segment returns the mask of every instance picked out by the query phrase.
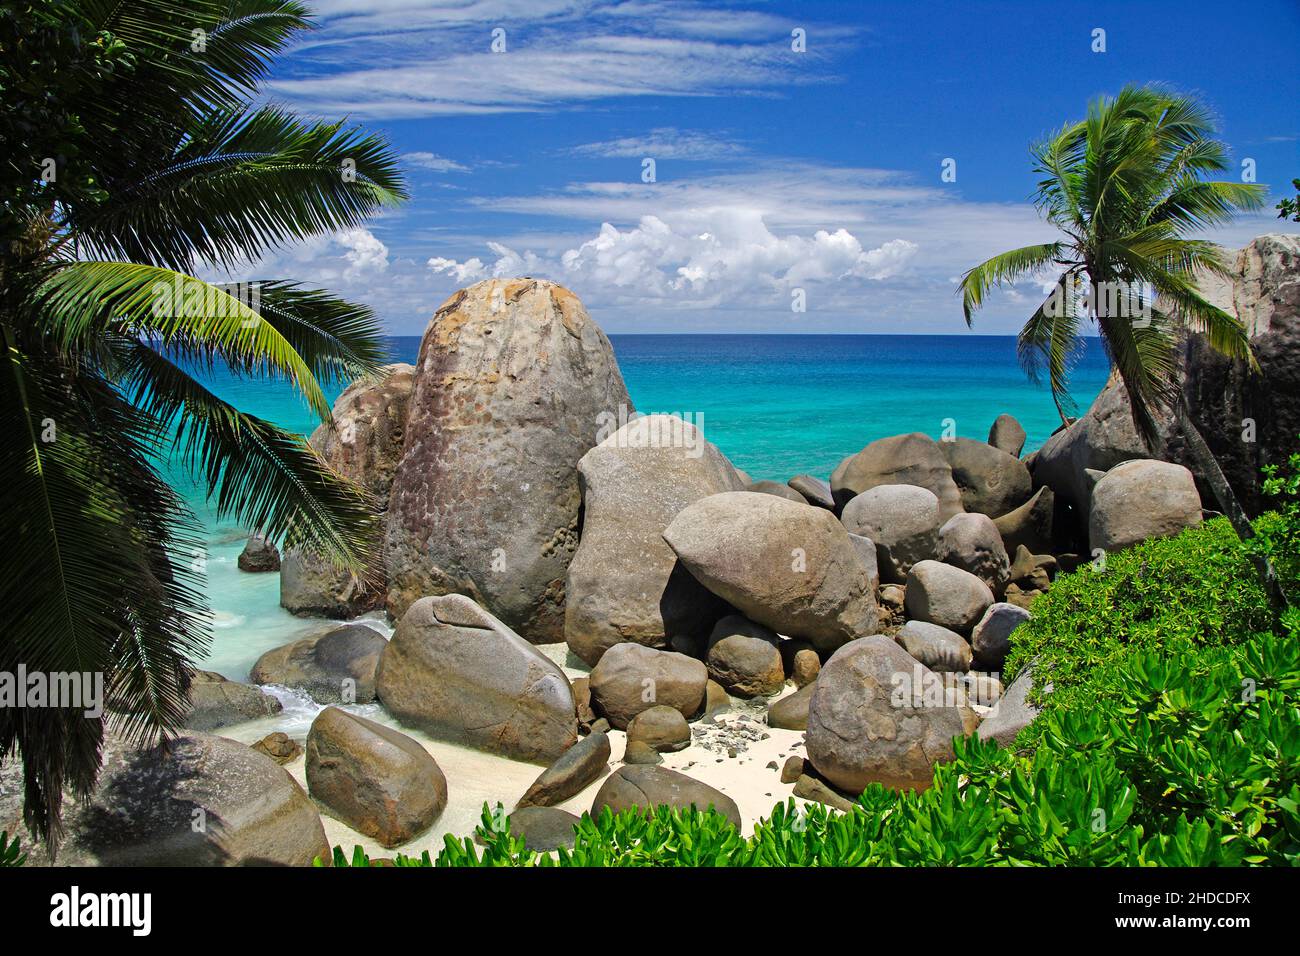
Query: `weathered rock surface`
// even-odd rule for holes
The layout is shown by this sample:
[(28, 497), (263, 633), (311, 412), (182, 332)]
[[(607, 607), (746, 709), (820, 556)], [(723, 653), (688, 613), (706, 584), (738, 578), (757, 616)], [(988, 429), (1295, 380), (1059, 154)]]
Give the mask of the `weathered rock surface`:
[(989, 430), (988, 444), (1014, 457), (1019, 457), (1023, 449), (1027, 435), (1022, 425), (1012, 416), (1008, 414), (1000, 414)]
[(958, 437), (937, 443), (951, 468), (953, 479), (960, 491), (962, 505), (966, 511), (997, 517), (1011, 511), (1029, 498), (1032, 490), (1032, 480), (1027, 468), (1018, 458), (989, 444), (971, 439)]
[(388, 642), (374, 629), (361, 623), (337, 628), (321, 635), (303, 639), (266, 652), (255, 662), (249, 678), (258, 685), (274, 684), (302, 690), (319, 703), (371, 703), (375, 697), (375, 675), (380, 655)]
[(740, 697), (770, 696), (779, 692), (783, 686), (785, 677), (778, 637), (774, 632), (739, 615), (729, 615), (718, 622), (709, 638), (707, 663), (708, 675), (731, 694)]
[[(58, 851), (58, 866), (310, 866), (316, 856), (328, 861), (331, 851), (318, 812), (299, 784), (271, 758), (231, 739), (190, 731), (171, 740), (166, 748), (134, 749), (110, 733), (99, 779), (88, 800), (67, 799), (64, 806), (65, 837)], [(0, 828), (18, 834), (21, 823), (23, 787), (21, 762), (11, 759), (0, 770)], [(31, 865), (51, 865), (47, 846), (22, 841)]]
[(797, 688), (802, 688), (815, 681), (820, 671), (821, 665), (819, 655), (813, 650), (809, 648), (803, 648), (793, 653), (790, 675), (791, 679)]
[(569, 290), (547, 280), (490, 279), (458, 291), (438, 308), (422, 339), (401, 461), (391, 494), (386, 549), (389, 612), (397, 619), (422, 595), (465, 593), (531, 642), (553, 642), (563, 639), (566, 574), (578, 543), (581, 500), (576, 464), (597, 441), (600, 422), (613, 420), (630, 402), (608, 339)]
[(282, 712), (283, 706), (278, 700), (255, 687), (229, 680), (216, 672), (193, 670), (191, 674), (190, 700), (191, 708), (182, 726), (192, 730), (209, 731)]
[(664, 538), (693, 577), (751, 619), (785, 635), (807, 638), (820, 648), (831, 649), (875, 628), (878, 613), (866, 570), (845, 528), (828, 511), (746, 491), (712, 495), (682, 510), (664, 532)]
[(533, 806), (552, 806), (570, 798), (607, 773), (612, 748), (606, 733), (593, 733), (581, 739), (564, 753), (536, 779), (517, 803), (516, 810)]
[(1023, 545), (1033, 552), (1047, 552), (1052, 550), (1054, 545), (1053, 533), (1054, 527), (1055, 499), (1054, 493), (1050, 487), (1045, 486), (1040, 488), (1023, 504), (1004, 515), (994, 519), (994, 523), (1008, 552), (1013, 553), (1017, 547)]
[(972, 648), (960, 634), (938, 625), (920, 621), (909, 621), (894, 635), (894, 639), (908, 654), (934, 672), (965, 672), (971, 669)]
[(749, 484), (744, 490), (756, 493), (770, 494), (800, 504), (808, 504), (806, 498), (801, 494), (788, 486), (775, 481), (767, 480), (760, 480)]
[(303, 747), (296, 741), (283, 732), (273, 732), (251, 745), (253, 749), (270, 757), (280, 765), (284, 765), (291, 762), (303, 754)]
[(988, 715), (978, 728), (978, 736), (983, 740), (994, 739), (1003, 747), (1011, 747), (1017, 735), (1039, 715), (1039, 709), (1028, 702), (1028, 696), (1033, 689), (1032, 668), (1027, 666), (1003, 692), (997, 702), (995, 710)]
[(849, 532), (870, 538), (876, 546), (880, 579), (888, 583), (903, 583), (912, 565), (919, 561), (934, 558), (937, 551), (940, 523), (938, 498), (929, 490), (913, 485), (877, 485), (855, 496), (844, 507), (841, 519)]
[(835, 510), (835, 503), (830, 484), (824, 480), (811, 475), (803, 474), (790, 479), (788, 483), (789, 487), (802, 495), (808, 503), (831, 510)]
[(367, 573), (355, 576), (316, 554), (291, 549), (283, 556), (280, 584), (280, 604), (293, 613), (345, 619), (384, 605), (383, 521), (402, 448), (415, 371), (411, 365), (397, 364), (385, 367), (377, 378), (357, 380), (348, 386), (333, 405), (334, 428), (322, 423), (309, 439), (312, 446), (336, 472), (356, 483), (369, 494), (380, 520), (375, 559)]
[(870, 592), (875, 600), (880, 585), (879, 562), (876, 545), (870, 537), (849, 531), (849, 538), (855, 549), (867, 576), (868, 586)]
[(981, 670), (1000, 672), (1011, 647), (1012, 631), (1031, 618), (1031, 614), (1023, 608), (1010, 603), (1000, 602), (991, 605), (973, 629), (971, 635), (971, 647), (974, 653), (975, 665)]
[(973, 574), (985, 583), (995, 595), (1002, 592), (1009, 579), (1010, 561), (1000, 535), (992, 519), (980, 512), (952, 516), (940, 529), (937, 559)]
[(650, 809), (659, 806), (682, 808), (693, 806), (702, 811), (711, 806), (730, 820), (738, 829), (741, 825), (739, 810), (734, 800), (716, 789), (673, 770), (654, 766), (624, 766), (607, 778), (596, 795), (591, 812), (595, 818), (605, 806), (615, 813), (631, 808)]
[(994, 600), (992, 592), (984, 582), (974, 575), (957, 567), (936, 561), (922, 561), (912, 567), (906, 585), (905, 608), (909, 618), (936, 624), (964, 635), (968, 634)]
[(716, 621), (731, 609), (690, 575), (663, 538), (663, 532), (682, 509), (709, 495), (744, 488), (741, 478), (723, 455), (691, 424), (670, 416), (652, 415), (629, 422), (582, 457), (578, 465), (583, 487), (584, 521), (580, 545), (568, 572), (565, 639), (578, 657), (593, 667), (609, 647), (626, 641), (666, 649), (675, 635), (704, 638)]
[(1106, 473), (1094, 489), (1089, 517), (1089, 540), (1091, 548), (1116, 551), (1149, 538), (1170, 536), (1201, 522), (1201, 504), (1192, 473), (1180, 465), (1154, 460), (1137, 460), (1119, 464)]
[(838, 650), (824, 666), (810, 704), (806, 742), (809, 761), (827, 781), (846, 792), (859, 793), (871, 782), (898, 789), (924, 789), (930, 785), (934, 764), (952, 759), (952, 737), (964, 734), (968, 717), (964, 707), (927, 707), (899, 689), (898, 681), (918, 673), (924, 677), (930, 673), (890, 638), (878, 635), (857, 640)]
[(815, 681), (801, 688), (794, 693), (773, 702), (769, 705), (767, 716), (768, 725), (776, 728), (801, 731), (807, 729), (808, 709), (816, 685)]
[[(529, 806), (516, 809), (510, 816), (509, 832), (516, 837), (523, 837), (526, 849), (536, 852), (550, 852), (560, 848), (572, 849), (577, 839), (574, 829), (580, 822), (580, 818), (567, 811), (552, 806)], [(482, 842), (481, 838), (476, 835), (476, 842)]]
[(951, 469), (938, 443), (921, 433), (911, 433), (877, 440), (841, 462), (832, 475), (831, 484), (836, 503), (842, 507), (854, 496), (878, 485), (902, 484), (915, 485), (928, 489), (938, 498), (941, 520), (963, 510), (959, 490), (953, 479)]
[(399, 732), (335, 707), (326, 707), (313, 721), (306, 743), (306, 775), (310, 795), (326, 812), (388, 848), (405, 843), (429, 828), (444, 811), (448, 796), (446, 779), (433, 757), (418, 742)]
[(1080, 524), (1086, 523), (1090, 500), (1090, 482), (1085, 472), (1088, 468), (1105, 471), (1122, 461), (1147, 457), (1148, 453), (1134, 426), (1127, 395), (1114, 373), (1110, 382), (1094, 402), (1088, 412), (1068, 427), (1053, 434), (1036, 453), (1032, 475), (1035, 487), (1048, 486), (1054, 491), (1057, 506), (1067, 505), (1074, 510)]
[(853, 802), (835, 791), (823, 781), (812, 775), (805, 773), (796, 778), (793, 795), (809, 801), (821, 803), (841, 812), (850, 812), (853, 808)]
[(617, 729), (625, 729), (634, 716), (658, 704), (674, 707), (686, 718), (694, 717), (704, 705), (708, 674), (703, 662), (679, 653), (659, 650), (628, 642), (611, 647), (592, 671), (589, 679), (593, 705)]
[(275, 545), (259, 534), (254, 534), (247, 539), (245, 546), (237, 558), (237, 567), (243, 572), (256, 573), (279, 571), (281, 564), (281, 556)]
[(657, 750), (644, 741), (627, 739), (622, 760), (627, 765), (657, 765), (663, 763), (663, 758)]
[(675, 752), (685, 749), (691, 742), (691, 731), (685, 717), (675, 707), (656, 705), (637, 714), (629, 723), (627, 729), (627, 743), (640, 742), (660, 753)]
[(376, 676), (377, 697), (395, 718), (438, 739), (448, 740), (516, 759), (549, 764), (577, 741), (576, 704), (567, 678), (558, 666), (492, 615), (461, 594), (419, 599), (408, 609), (382, 654)]

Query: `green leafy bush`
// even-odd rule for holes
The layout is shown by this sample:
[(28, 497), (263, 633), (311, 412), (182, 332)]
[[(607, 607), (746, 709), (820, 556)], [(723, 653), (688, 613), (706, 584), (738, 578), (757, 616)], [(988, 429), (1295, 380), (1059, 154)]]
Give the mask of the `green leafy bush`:
[(1271, 609), (1243, 546), (1226, 519), (1216, 519), (1171, 538), (1149, 540), (1117, 554), (1107, 555), (1104, 566), (1086, 564), (1072, 574), (1059, 576), (1049, 592), (1035, 602), (1032, 619), (1018, 628), (1003, 678), (1009, 681), (1032, 661), (1037, 689), (1052, 684), (1053, 694), (1033, 698), (1048, 711), (1091, 707), (1100, 699), (1114, 698), (1119, 689), (1118, 676), (1124, 668), (1114, 666), (1135, 650), (1158, 649), (1173, 657), (1195, 658), (1202, 648), (1242, 643), (1271, 629)]

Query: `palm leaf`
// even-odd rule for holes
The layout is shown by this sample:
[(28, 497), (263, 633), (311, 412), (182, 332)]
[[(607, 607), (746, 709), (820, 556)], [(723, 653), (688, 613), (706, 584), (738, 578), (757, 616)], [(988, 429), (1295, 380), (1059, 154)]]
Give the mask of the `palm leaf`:
[(959, 286), (963, 299), (963, 310), (968, 326), (972, 324), (973, 312), (981, 307), (991, 289), (1012, 281), (1017, 278), (1031, 275), (1058, 259), (1062, 250), (1062, 243), (1056, 242), (1022, 247), (993, 257), (967, 271), (963, 276)]

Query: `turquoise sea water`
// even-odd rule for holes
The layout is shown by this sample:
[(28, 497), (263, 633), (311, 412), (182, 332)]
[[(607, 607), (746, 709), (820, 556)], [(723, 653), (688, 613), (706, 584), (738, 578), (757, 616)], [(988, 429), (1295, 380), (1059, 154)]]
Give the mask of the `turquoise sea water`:
[[(1014, 415), (1028, 431), (1027, 452), (1039, 446), (1060, 423), (1047, 389), (1029, 384), (1016, 361), (1014, 337), (973, 336), (737, 335), (612, 335), (611, 339), (633, 403), (639, 412), (680, 413), (703, 425), (704, 435), (752, 477), (783, 481), (803, 471), (826, 478), (841, 459), (880, 437), (919, 430), (938, 439), (948, 426), (960, 436), (985, 439), (991, 422), (1003, 411)], [(278, 607), (278, 575), (240, 573), (235, 566), (245, 529), (213, 519), (196, 487), (190, 486), (190, 498), (208, 527), (208, 595), (214, 614), (214, 639), (206, 666), (234, 679), (243, 679), (260, 653), (327, 626), (322, 622), (296, 619)], [(315, 425), (311, 413), (285, 383), (235, 379), (219, 372), (207, 384), (244, 410), (308, 434)], [(1089, 339), (1072, 376), (1078, 406), (1084, 410), (1104, 385), (1108, 366), (1097, 342)], [(392, 361), (415, 362), (419, 338), (392, 338)]]

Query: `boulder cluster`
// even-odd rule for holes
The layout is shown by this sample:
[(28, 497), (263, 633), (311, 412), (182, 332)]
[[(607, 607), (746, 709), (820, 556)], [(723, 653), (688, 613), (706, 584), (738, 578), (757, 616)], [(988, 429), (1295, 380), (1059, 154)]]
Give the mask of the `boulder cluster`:
[[(319, 558), (252, 538), (240, 567), (280, 572), (282, 605), (295, 613), (344, 619), (383, 609), (396, 626), (391, 639), (358, 622), (266, 652), (251, 671), (252, 683), (291, 688), (325, 705), (302, 743), (276, 733), (248, 749), (202, 732), (273, 713), (280, 703), (261, 689), (194, 672), (189, 736), (160, 758), (167, 769), (145, 775), (114, 742), (101, 786), (70, 820), (72, 859), (95, 862), (306, 862), (324, 850), (319, 811), (387, 846), (403, 845), (433, 827), (455, 789), (426, 747), (396, 728), (359, 715), (351, 705), (376, 703), (402, 728), (544, 768), (513, 809), (511, 826), (534, 848), (551, 849), (572, 840), (573, 814), (557, 806), (595, 786), (591, 808), (709, 805), (740, 823), (732, 797), (664, 764), (664, 757), (699, 745), (702, 730), (732, 706), (762, 715), (773, 732), (803, 733), (778, 776), (796, 795), (841, 807), (870, 783), (911, 790), (928, 786), (935, 763), (951, 759), (953, 737), (973, 733), (1009, 744), (1036, 713), (1027, 700), (1032, 668), (1003, 691), (999, 673), (1035, 603), (1060, 574), (1151, 537), (1175, 534), (1203, 519), (1197, 480), (1172, 452), (1160, 461), (1136, 438), (1122, 386), (1112, 382), (1089, 411), (1025, 456), (1025, 428), (1005, 413), (992, 422), (986, 441), (912, 433), (877, 439), (843, 460), (830, 476), (752, 481), (685, 417), (634, 413), (608, 340), (569, 291), (545, 280), (488, 280), (456, 293), (434, 313), (415, 366), (396, 366), (348, 388), (311, 442), (328, 463), (372, 494), (382, 530), (368, 574), (344, 575)], [(130, 821), (110, 805), (119, 801), (155, 817), (149, 789), (164, 785), (222, 816), (213, 832), (130, 845), (134, 835), (78, 826), (82, 816)], [(1239, 263), (1246, 273), (1295, 270), (1295, 246), (1267, 236)], [(1296, 343), (1294, 281), (1272, 303), (1263, 332), (1283, 345)], [(306, 793), (279, 765), (305, 761)], [(537, 646), (565, 642), (565, 668)]]

